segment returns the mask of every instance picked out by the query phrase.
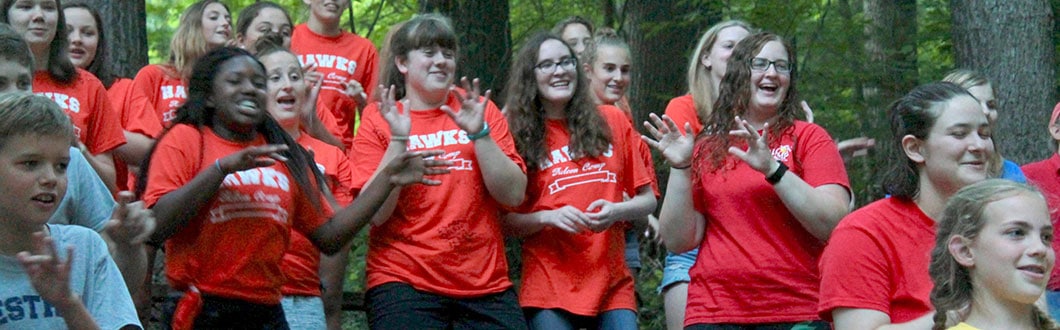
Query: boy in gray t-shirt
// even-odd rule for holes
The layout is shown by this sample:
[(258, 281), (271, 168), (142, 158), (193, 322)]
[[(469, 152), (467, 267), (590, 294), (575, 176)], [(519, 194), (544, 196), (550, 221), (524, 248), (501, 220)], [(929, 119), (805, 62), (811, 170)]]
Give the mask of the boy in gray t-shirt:
[[(46, 225), (65, 193), (67, 182), (65, 170), (70, 160), (69, 148), (73, 130), (68, 117), (48, 98), (27, 93), (9, 93), (0, 95), (0, 284), (0, 329), (63, 329), (137, 329), (141, 328), (126, 286), (102, 239), (92, 230), (76, 226)], [(128, 212), (123, 208), (115, 213), (116, 220), (123, 222)]]

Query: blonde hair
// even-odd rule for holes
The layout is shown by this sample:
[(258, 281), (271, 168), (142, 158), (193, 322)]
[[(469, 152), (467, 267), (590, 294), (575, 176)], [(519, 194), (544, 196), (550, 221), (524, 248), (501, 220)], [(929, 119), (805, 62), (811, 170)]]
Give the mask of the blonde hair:
[(699, 63), (704, 54), (709, 54), (710, 50), (717, 40), (718, 36), (722, 30), (731, 27), (740, 27), (746, 30), (751, 34), (755, 34), (756, 30), (752, 28), (750, 24), (740, 20), (726, 20), (718, 23), (709, 28), (699, 39), (690, 59), (687, 76), (688, 84), (688, 92), (692, 96), (697, 115), (701, 123), (705, 123), (706, 118), (712, 113), (714, 100), (718, 95), (714, 95), (714, 88), (712, 84), (710, 75), (711, 71)]
[[(1003, 179), (989, 179), (964, 187), (947, 201), (941, 220), (937, 224), (936, 244), (931, 253), (929, 272), (934, 285), (929, 298), (935, 309), (933, 329), (940, 330), (958, 322), (963, 318), (961, 311), (967, 309), (973, 301), (973, 291), (969, 270), (957, 262), (952, 256), (948, 247), (949, 240), (955, 236), (974, 239), (979, 235), (986, 223), (983, 215), (986, 205), (1022, 193), (1028, 193), (1044, 201), (1042, 194), (1035, 187)], [(1038, 329), (1058, 329), (1057, 325), (1050, 319), (1046, 313), (1035, 306), (1034, 315)]]
[(187, 78), (191, 74), (191, 70), (196, 60), (204, 55), (211, 50), (208, 42), (202, 31), (203, 27), (202, 22), (203, 16), (208, 5), (214, 3), (218, 3), (225, 7), (226, 10), (229, 10), (228, 6), (217, 0), (201, 0), (188, 7), (181, 15), (178, 27), (172, 38), (170, 43), (169, 60), (169, 64), (174, 67), (178, 74), (183, 78)]

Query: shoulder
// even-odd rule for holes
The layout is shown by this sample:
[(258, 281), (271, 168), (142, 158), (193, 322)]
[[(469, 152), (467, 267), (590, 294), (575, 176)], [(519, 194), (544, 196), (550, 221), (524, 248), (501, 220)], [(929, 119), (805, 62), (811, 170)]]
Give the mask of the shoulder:
[[(49, 224), (50, 235), (61, 250), (63, 246), (73, 246), (77, 251), (74, 253), (81, 253), (81, 256), (87, 256), (99, 252), (100, 245), (105, 246), (105, 243), (99, 233), (89, 228), (77, 225)], [(103, 251), (107, 250), (104, 247)]]
[(888, 227), (903, 218), (907, 218), (915, 212), (919, 212), (918, 206), (910, 200), (894, 197), (890, 197), (881, 199), (855, 210), (842, 219), (835, 230), (845, 229), (844, 230), (857, 228), (874, 232)]
[(691, 94), (686, 94), (684, 95), (672, 98), (668, 103), (667, 108), (674, 107), (685, 107), (694, 108), (694, 100)]

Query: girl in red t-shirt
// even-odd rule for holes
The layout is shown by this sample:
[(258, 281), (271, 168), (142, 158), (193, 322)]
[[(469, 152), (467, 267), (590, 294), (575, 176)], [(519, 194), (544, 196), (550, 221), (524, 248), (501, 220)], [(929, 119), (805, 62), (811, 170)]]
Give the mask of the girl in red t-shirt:
[[(541, 33), (529, 39), (515, 58), (508, 86), (507, 113), (517, 147), (528, 168), (527, 199), (521, 207), (505, 216), (505, 227), (510, 234), (523, 238), (523, 270), (520, 300), (531, 329), (581, 328), (637, 329), (633, 280), (625, 261), (625, 232), (629, 225), (621, 223), (630, 219), (642, 219), (655, 209), (655, 199), (651, 185), (652, 176), (634, 143), (640, 144), (628, 119), (615, 107), (602, 105), (598, 111), (592, 100), (589, 84), (572, 49), (557, 36)], [(623, 201), (623, 193), (634, 195), (627, 201)]]
[(939, 218), (946, 201), (962, 187), (996, 176), (998, 168), (992, 142), (990, 125), (978, 101), (965, 90), (951, 83), (933, 83), (918, 87), (892, 104), (888, 110), (893, 136), (893, 156), (881, 186), (890, 197), (872, 203), (848, 215), (835, 229), (821, 258), (821, 292), (818, 310), (822, 318), (833, 321), (836, 329), (872, 329), (887, 325), (929, 329), (932, 324), (932, 306), (928, 299), (932, 285), (928, 273), (929, 255), (936, 239), (935, 220)]
[(954, 323), (961, 322), (950, 329), (963, 330), (990, 329), (1057, 329), (1058, 327), (1036, 303), (1045, 291), (1056, 256), (1051, 247), (1054, 235), (1048, 207), (1042, 194), (1035, 188), (1003, 179), (991, 179), (964, 187), (948, 200), (938, 225), (938, 235), (931, 255), (930, 274), (935, 285), (931, 293), (931, 300), (936, 310), (933, 329), (941, 330)]
[(242, 328), (286, 327), (280, 303), (284, 276), (279, 267), (292, 229), (301, 233), (325, 253), (333, 253), (352, 238), (360, 224), (370, 217), (395, 187), (413, 183), (440, 184), (422, 176), (443, 172), (448, 163), (440, 160), (421, 161), (421, 157), (436, 156), (439, 152), (401, 152), (381, 168), (381, 175), (367, 185), (351, 206), (334, 213), (320, 196), (324, 178), (307, 153), (266, 112), (266, 71), (248, 52), (237, 48), (223, 47), (210, 52), (196, 62), (189, 80), (189, 98), (178, 113), (173, 126), (165, 131), (150, 153), (137, 187), (147, 204), (151, 205), (159, 223), (152, 240), (166, 242), (166, 272), (171, 284), (185, 293), (174, 314), (173, 327)]
[(666, 116), (662, 119), (652, 114), (654, 125), (647, 125), (655, 139), (644, 138), (661, 152), (672, 166), (660, 218), (660, 231), (668, 250), (682, 252), (698, 247), (702, 250), (692, 268), (685, 321), (686, 327), (708, 329), (719, 326), (746, 326), (769, 325), (792, 327), (797, 325), (823, 329), (828, 325), (818, 320), (815, 307), (818, 293), (817, 260), (833, 228), (849, 210), (850, 192), (842, 160), (831, 138), (823, 128), (795, 119), (801, 111), (797, 103), (794, 50), (782, 38), (770, 33), (760, 33), (741, 40), (733, 51), (721, 83), (717, 106), (705, 121), (707, 126), (696, 138)]

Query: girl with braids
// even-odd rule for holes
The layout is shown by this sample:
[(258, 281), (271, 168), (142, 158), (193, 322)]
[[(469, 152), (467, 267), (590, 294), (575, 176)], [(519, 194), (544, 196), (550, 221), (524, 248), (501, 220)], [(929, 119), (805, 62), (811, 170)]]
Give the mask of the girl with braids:
[(720, 86), (718, 105), (705, 120), (706, 128), (694, 140), (689, 122), (681, 128), (669, 117), (651, 116), (654, 124), (644, 123), (654, 138), (643, 137), (651, 145), (660, 150), (672, 167), (660, 218), (660, 231), (666, 247), (677, 254), (698, 247), (701, 251), (692, 270), (684, 325), (693, 329), (752, 328), (763, 326), (782, 328), (827, 328), (827, 324), (818, 320), (815, 309), (818, 292), (817, 260), (835, 225), (848, 211), (850, 194), (843, 164), (833, 141), (822, 127), (795, 119), (800, 112), (797, 100), (794, 50), (779, 36), (769, 33), (759, 33), (742, 40), (733, 51)]
[[(502, 207), (515, 207), (523, 202), (526, 183), (525, 171), (503, 115), (489, 99), (490, 91), (480, 93), (479, 83), (461, 79), (462, 90), (455, 87), (457, 36), (448, 19), (435, 13), (417, 16), (395, 28), (384, 46), (381, 82), (382, 102), (366, 107), (359, 132), (354, 138), (354, 189), (361, 189), (367, 180), (379, 175), (383, 164), (406, 150), (443, 149), (445, 155), (439, 158), (455, 161), (451, 173), (440, 187), (409, 186), (395, 189), (384, 206), (373, 216), (367, 259), (367, 284), (368, 320), (372, 329), (427, 328), (525, 328), (525, 322), (509, 278), (500, 218)], [(388, 113), (402, 113), (406, 119), (389, 124)]]
[(965, 90), (951, 83), (933, 83), (920, 86), (892, 104), (888, 109), (893, 137), (894, 155), (904, 155), (891, 160), (881, 186), (891, 196), (862, 207), (845, 218), (834, 231), (821, 258), (821, 295), (818, 309), (821, 317), (834, 322), (835, 330), (893, 328), (928, 329), (932, 324), (932, 307), (928, 297), (932, 286), (928, 271), (929, 256), (936, 237), (936, 219), (940, 218), (946, 201), (961, 188), (994, 176), (996, 168), (990, 125), (978, 101)]
[(171, 40), (168, 62), (146, 66), (139, 71), (134, 79), (133, 88), (143, 93), (163, 127), (169, 127), (176, 116), (176, 109), (188, 98), (185, 83), (197, 59), (213, 49), (227, 45), (231, 42), (231, 17), (227, 5), (217, 0), (201, 0), (189, 6), (181, 15), (177, 29)]
[(180, 109), (172, 127), (166, 130), (150, 153), (136, 187), (159, 220), (152, 241), (166, 241), (166, 275), (174, 288), (185, 292), (177, 306), (173, 321), (174, 328), (287, 328), (280, 302), (284, 278), (280, 266), (292, 230), (298, 231), (325, 253), (333, 253), (353, 237), (360, 223), (367, 220), (397, 186), (416, 183), (435, 185), (440, 182), (424, 178), (425, 174), (443, 173), (448, 162), (433, 160), (422, 161), (422, 157), (437, 156), (438, 152), (402, 152), (380, 168), (381, 174), (366, 185), (357, 199), (347, 208), (334, 212), (321, 196), (324, 178), (306, 151), (273, 119), (266, 114), (266, 70), (245, 50), (222, 46), (197, 61), (190, 76), (188, 100)]
[(111, 153), (126, 142), (117, 115), (111, 108), (105, 89), (98, 79), (90, 73), (74, 66), (67, 55), (68, 40), (67, 25), (59, 0), (1, 0), (0, 5), (0, 22), (10, 24), (14, 30), (20, 33), (29, 45), (34, 57), (37, 70), (34, 74), (33, 92), (51, 98), (67, 113), (75, 127), (76, 146), (81, 146), (81, 150), (112, 193), (117, 193), (114, 161)]
[(948, 324), (960, 323), (948, 328), (953, 330), (1002, 329), (1060, 329), (1035, 303), (1044, 292), (1055, 261), (1055, 254), (1051, 247), (1054, 235), (1047, 205), (1042, 194), (1032, 187), (1006, 180), (991, 179), (962, 188), (947, 202), (938, 225), (936, 244), (931, 253), (930, 276), (935, 285), (931, 291), (931, 302), (935, 309), (933, 330), (947, 329)]
[[(612, 329), (637, 329), (633, 279), (625, 262), (625, 220), (643, 219), (655, 209), (655, 198), (652, 188), (652, 173), (645, 165), (637, 147), (636, 134), (627, 118), (615, 106), (594, 106), (584, 72), (578, 67), (576, 53), (557, 36), (541, 32), (530, 38), (516, 56), (507, 90), (507, 115), (518, 149), (528, 168), (527, 198), (523, 205), (505, 216), (505, 229), (510, 234), (522, 238), (523, 272), (519, 298), (531, 329), (577, 329), (582, 327)], [(623, 202), (623, 194), (629, 192), (634, 197)]]

